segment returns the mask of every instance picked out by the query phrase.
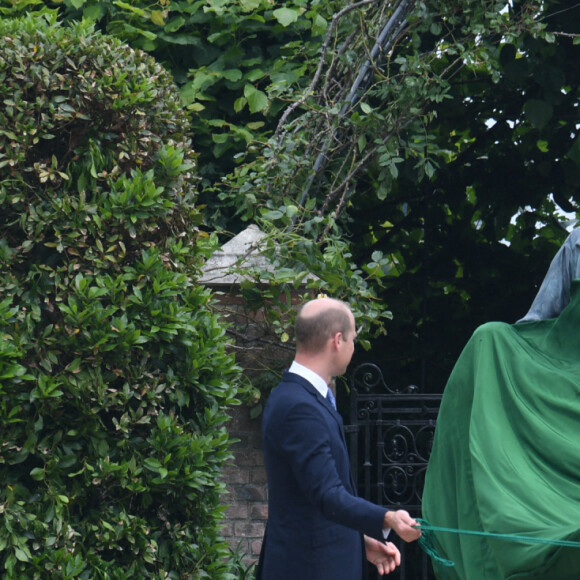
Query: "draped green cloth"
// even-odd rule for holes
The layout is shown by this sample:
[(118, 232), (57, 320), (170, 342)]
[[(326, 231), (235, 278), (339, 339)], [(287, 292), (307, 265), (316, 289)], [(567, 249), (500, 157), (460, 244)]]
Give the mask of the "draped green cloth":
[[(580, 280), (573, 280), (570, 302), (557, 318), (513, 325), (495, 322), (485, 324), (477, 329), (459, 357), (444, 392), (423, 493), (423, 518), (434, 526), (562, 540), (580, 541)], [(454, 561), (455, 567), (445, 568), (433, 562), (438, 578), (469, 580), (533, 579), (556, 580), (580, 580), (580, 548), (520, 543), (509, 540), (440, 532), (436, 532), (435, 544), (441, 556)]]

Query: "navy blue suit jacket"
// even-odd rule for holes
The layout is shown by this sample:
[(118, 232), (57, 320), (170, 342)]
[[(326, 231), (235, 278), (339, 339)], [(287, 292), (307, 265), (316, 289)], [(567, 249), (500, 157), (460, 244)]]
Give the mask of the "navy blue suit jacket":
[(262, 432), (263, 448), (268, 479), (269, 515), (258, 570), (258, 579), (266, 580), (362, 580), (364, 566), (364, 552), (363, 533), (382, 540), (383, 521), (386, 509), (358, 497), (351, 477), (349, 459), (341, 417), (332, 406), (307, 380), (293, 373), (285, 372), (282, 381), (271, 394), (264, 411)]

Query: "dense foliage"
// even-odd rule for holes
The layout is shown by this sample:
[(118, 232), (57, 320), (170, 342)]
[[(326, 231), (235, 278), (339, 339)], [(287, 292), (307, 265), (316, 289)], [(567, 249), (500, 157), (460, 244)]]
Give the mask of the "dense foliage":
[[(476, 326), (491, 320), (514, 322), (526, 313), (550, 262), (576, 218), (580, 201), (580, 160), (578, 156), (579, 97), (580, 75), (573, 62), (580, 57), (580, 6), (571, 2), (548, 2), (535, 12), (522, 3), (514, 3), (514, 9), (527, 10), (542, 29), (536, 34), (521, 28), (518, 36), (498, 38), (481, 46), (496, 69), (487, 71), (483, 57), (454, 74), (447, 98), (432, 110), (437, 116), (428, 129), (433, 149), (442, 151), (432, 178), (418, 182), (412, 169), (414, 162), (410, 155), (400, 165), (399, 176), (383, 202), (377, 206), (370, 195), (359, 195), (353, 205), (351, 230), (356, 239), (365, 239), (354, 252), (359, 262), (376, 250), (394, 258), (382, 293), (395, 314), (388, 337), (375, 341), (373, 357), (387, 369), (395, 369), (399, 381), (421, 382), (433, 391), (441, 390), (454, 362)], [(440, 67), (449, 67), (451, 56), (441, 55)]]
[[(561, 211), (575, 214), (578, 177), (577, 100), (578, 5), (573, 2), (522, 0), (510, 2), (380, 0), (338, 1), (200, 0), (196, 2), (101, 2), (97, 0), (65, 0), (53, 3), (63, 19), (89, 17), (105, 30), (151, 53), (175, 73), (185, 105), (194, 112), (195, 141), (199, 143), (205, 226), (237, 232), (245, 221), (257, 221), (282, 248), (271, 252), (281, 275), (270, 296), (261, 297), (255, 286), (246, 290), (256, 307), (293, 285), (308, 271), (316, 272), (326, 293), (350, 299), (365, 327), (363, 345), (372, 348), (372, 356), (403, 381), (429, 378), (431, 388), (440, 389), (460, 349), (477, 324), (492, 319), (514, 320), (525, 311), (550, 259), (565, 236)], [(38, 6), (25, 0), (5, 9), (7, 13)]]
[(151, 54), (170, 71), (180, 88), (184, 106), (195, 113), (191, 119), (196, 148), (200, 156), (199, 171), (202, 181), (202, 198), (207, 205), (204, 215), (208, 224), (223, 226), (232, 214), (231, 201), (227, 198), (220, 201), (214, 186), (236, 166), (235, 157), (265, 138), (275, 124), (288, 100), (291, 88), (304, 88), (309, 84), (323, 35), (334, 12), (342, 7), (341, 0), (291, 0), (277, 4), (269, 0), (210, 0), (177, 2), (137, 0), (129, 2), (103, 2), (99, 0), (62, 0), (55, 2), (40, 2), (36, 0), (23, 0), (16, 3), (8, 2), (4, 12), (7, 16), (19, 13), (22, 9), (31, 10), (49, 6), (58, 9), (60, 19), (70, 21), (85, 19), (93, 21), (101, 30)]
[(0, 21), (0, 273), (0, 421), (3, 435), (0, 444), (0, 564), (5, 578), (178, 578), (187, 573), (194, 578), (231, 578), (223, 556), (228, 552), (216, 533), (221, 518), (219, 473), (229, 455), (225, 408), (234, 402), (237, 369), (226, 351), (225, 330), (213, 312), (209, 292), (194, 282), (204, 253), (198, 229), (200, 215), (196, 203), (195, 157), (188, 135), (189, 123), (169, 74), (149, 56), (92, 30), (90, 25), (60, 26), (54, 15)]
[[(252, 308), (258, 309), (268, 304), (269, 325), (285, 340), (289, 322), (288, 293), (298, 287), (308, 272), (316, 273), (319, 281), (312, 283), (313, 289), (351, 300), (358, 319), (374, 334), (382, 332), (391, 312), (377, 299), (371, 281), (382, 275), (378, 269), (363, 270), (352, 258), (349, 240), (343, 238), (338, 228), (322, 244), (316, 238), (319, 219), (311, 202), (306, 205), (307, 221), (297, 200), (282, 209), (285, 219), (305, 226), (280, 231), (278, 222), (272, 220), (263, 195), (276, 201), (283, 192), (270, 192), (253, 182), (251, 160), (261, 157), (262, 146), (273, 133), (285, 106), (299, 98), (315, 73), (322, 44), (330, 27), (332, 40), (351, 34), (352, 22), (361, 19), (360, 12), (333, 20), (334, 14), (342, 9), (343, 1), (297, 0), (276, 4), (268, 0), (205, 0), (198, 2), (148, 2), (144, 1), (105, 3), (95, 0), (65, 0), (48, 4), (58, 9), (59, 18), (67, 21), (84, 18), (93, 21), (100, 29), (150, 53), (170, 70), (180, 86), (183, 104), (192, 114), (192, 138), (199, 156), (200, 202), (203, 206), (204, 225), (209, 232), (219, 231), (223, 242), (233, 233), (237, 233), (250, 221), (257, 221), (268, 234), (267, 251), (275, 265), (273, 272), (243, 272), (249, 277), (269, 284), (259, 288), (251, 281), (242, 289)], [(48, 3), (24, 2), (3, 9), (6, 16), (43, 7)], [(242, 169), (233, 186), (227, 177), (239, 165)], [(360, 337), (367, 348), (370, 333)], [(286, 176), (294, 174), (284, 166), (279, 166)]]

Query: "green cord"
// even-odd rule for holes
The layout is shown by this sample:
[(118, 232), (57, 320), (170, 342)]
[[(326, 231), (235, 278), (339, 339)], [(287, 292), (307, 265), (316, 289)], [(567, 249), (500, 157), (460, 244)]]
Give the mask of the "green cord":
[(422, 549), (431, 557), (442, 565), (447, 567), (454, 566), (454, 562), (440, 556), (434, 545), (434, 536), (433, 532), (440, 532), (479, 536), (483, 537), (501, 539), (515, 542), (537, 544), (546, 544), (569, 547), (580, 548), (580, 542), (576, 541), (563, 540), (508, 534), (468, 530), (434, 526), (425, 520), (417, 518), (418, 526), (421, 530), (422, 534), (418, 541)]
[(421, 530), (421, 535), (418, 541), (419, 546), (423, 549), (424, 552), (434, 560), (443, 566), (448, 567), (454, 566), (454, 562), (444, 558), (439, 554), (434, 544), (434, 536), (433, 532), (436, 531), (433, 526), (423, 519), (417, 518), (418, 526)]

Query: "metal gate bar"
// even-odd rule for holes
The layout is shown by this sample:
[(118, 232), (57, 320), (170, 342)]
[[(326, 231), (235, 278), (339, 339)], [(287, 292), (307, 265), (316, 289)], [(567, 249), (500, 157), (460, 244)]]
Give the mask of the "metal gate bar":
[[(391, 388), (385, 382), (380, 368), (369, 362), (355, 368), (350, 379), (350, 424), (345, 426), (349, 444), (352, 474), (358, 488), (359, 495), (380, 505), (395, 509), (405, 509), (414, 517), (421, 516), (421, 498), (428, 461), (431, 450), (441, 395), (421, 393), (419, 388), (413, 385), (400, 389)], [(396, 572), (389, 576), (392, 580), (431, 580), (435, 578), (428, 559), (416, 543), (406, 544), (393, 537), (401, 552), (402, 562)], [(369, 578), (379, 578), (375, 570)]]

